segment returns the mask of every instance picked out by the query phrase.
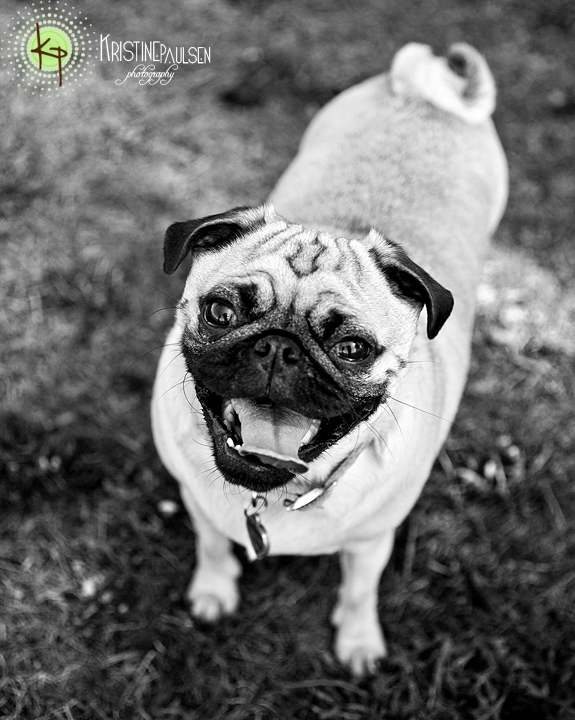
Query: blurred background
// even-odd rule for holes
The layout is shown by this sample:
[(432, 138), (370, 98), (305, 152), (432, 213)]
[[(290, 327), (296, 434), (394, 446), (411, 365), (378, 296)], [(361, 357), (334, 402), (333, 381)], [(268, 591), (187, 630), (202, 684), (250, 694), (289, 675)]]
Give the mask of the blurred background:
[[(13, 719), (246, 718), (502, 718), (575, 718), (575, 381), (575, 240), (575, 5), (569, 0), (439, 0), (419, 1), (238, 0), (76, 1), (97, 32), (116, 40), (159, 40), (168, 46), (211, 46), (211, 64), (181, 67), (168, 85), (140, 86), (134, 79), (115, 85), (135, 63), (96, 63), (91, 80), (62, 98), (38, 97), (16, 88), (4, 66), (0, 73), (1, 212), (0, 220), (0, 716)], [(160, 466), (150, 438), (149, 403), (156, 362), (183, 285), (185, 268), (168, 279), (161, 274), (163, 233), (170, 223), (264, 200), (294, 154), (303, 129), (322, 104), (355, 82), (387, 69), (394, 53), (409, 40), (431, 44), (438, 54), (459, 39), (472, 43), (486, 56), (500, 89), (495, 119), (510, 165), (510, 198), (481, 287), (471, 377), (457, 421), (420, 502), (399, 533), (396, 550), (381, 586), (380, 611), (391, 655), (375, 678), (353, 682), (333, 659), (328, 614), (335, 600), (339, 572), (336, 558), (274, 558), (245, 567), (240, 614), (210, 629), (190, 621), (182, 597), (194, 564), (194, 539), (174, 482)], [(7, 0), (2, 15), (3, 26), (27, 4)]]

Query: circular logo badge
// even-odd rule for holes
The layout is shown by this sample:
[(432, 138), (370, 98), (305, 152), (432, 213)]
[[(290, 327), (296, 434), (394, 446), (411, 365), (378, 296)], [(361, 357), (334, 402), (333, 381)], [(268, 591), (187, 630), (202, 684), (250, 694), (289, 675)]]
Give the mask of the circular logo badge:
[(65, 30), (49, 25), (41, 28), (38, 23), (38, 28), (31, 34), (26, 45), (27, 58), (34, 67), (39, 70), (59, 72), (60, 69), (65, 67), (72, 58), (74, 50), (73, 42)]
[(89, 29), (88, 18), (82, 16), (65, 3), (51, 3), (48, 7), (33, 2), (29, 8), (17, 11), (2, 38), (2, 64), (13, 75), (12, 80), (19, 87), (32, 94), (68, 94), (87, 81), (95, 64), (97, 53), (95, 33)]

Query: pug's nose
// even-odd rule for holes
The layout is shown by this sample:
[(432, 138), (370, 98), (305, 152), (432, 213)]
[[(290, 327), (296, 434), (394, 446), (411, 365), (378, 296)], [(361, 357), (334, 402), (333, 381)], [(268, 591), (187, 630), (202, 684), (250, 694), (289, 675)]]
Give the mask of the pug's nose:
[(295, 365), (302, 359), (302, 352), (297, 342), (288, 337), (276, 335), (262, 337), (257, 340), (254, 346), (255, 353), (262, 358), (273, 358), (280, 359), (287, 365)]

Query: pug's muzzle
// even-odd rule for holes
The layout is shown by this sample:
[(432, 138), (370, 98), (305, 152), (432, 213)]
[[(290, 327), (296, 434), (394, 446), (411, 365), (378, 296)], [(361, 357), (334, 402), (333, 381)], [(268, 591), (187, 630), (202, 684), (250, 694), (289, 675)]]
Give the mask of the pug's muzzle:
[(309, 463), (347, 434), (376, 410), (384, 396), (384, 388), (371, 388), (371, 394), (366, 396), (354, 395), (316, 362), (297, 336), (283, 329), (274, 328), (226, 346), (201, 351), (188, 336), (183, 338), (182, 349), (188, 369), (194, 380), (196, 391), (213, 441), (215, 462), (227, 481), (257, 492), (264, 492), (287, 483), (296, 475), (307, 471)]

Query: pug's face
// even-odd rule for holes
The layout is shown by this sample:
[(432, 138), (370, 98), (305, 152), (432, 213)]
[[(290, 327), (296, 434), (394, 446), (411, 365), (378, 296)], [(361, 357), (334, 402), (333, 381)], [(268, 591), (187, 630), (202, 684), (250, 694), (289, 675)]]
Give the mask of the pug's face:
[(181, 347), (213, 440), (215, 460), (222, 474), (230, 482), (261, 493), (288, 482), (298, 473), (305, 473), (310, 462), (369, 417), (388, 396), (405, 365), (423, 304), (428, 312), (428, 335), (434, 338), (452, 310), (452, 295), (410, 260), (400, 248), (374, 231), (361, 240), (347, 239), (287, 222), (266, 205), (258, 208), (239, 208), (219, 215), (172, 225), (166, 234), (164, 270), (171, 274), (190, 251), (194, 260), (177, 314), (182, 331)]

